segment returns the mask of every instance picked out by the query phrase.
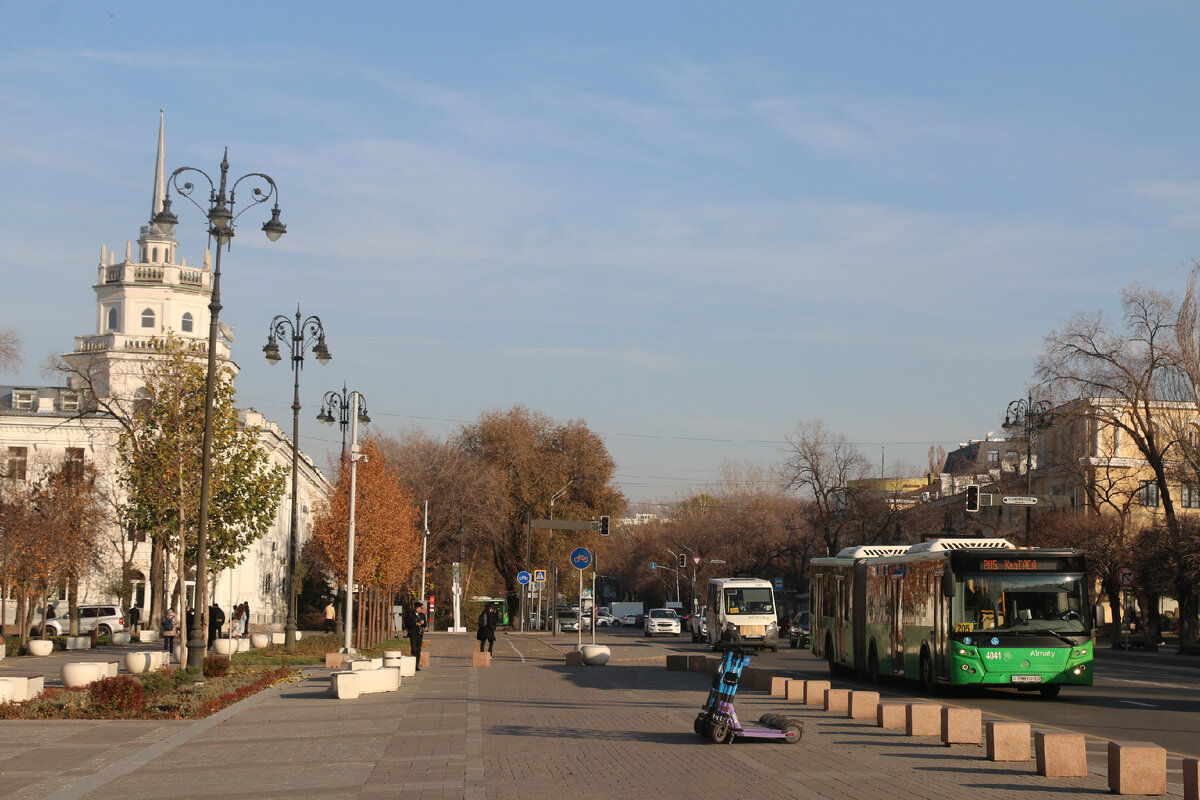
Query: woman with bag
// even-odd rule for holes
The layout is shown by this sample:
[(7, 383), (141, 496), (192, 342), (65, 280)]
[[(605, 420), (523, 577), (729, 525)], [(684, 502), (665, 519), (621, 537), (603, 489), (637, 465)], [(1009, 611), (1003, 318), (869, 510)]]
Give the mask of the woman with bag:
[(495, 630), (499, 623), (499, 616), (493, 604), (489, 604), (481, 614), (478, 620), (478, 627), (477, 638), (480, 644), (480, 653), (484, 652), (484, 643), (487, 642), (487, 652), (491, 654), (494, 646), (495, 638)]

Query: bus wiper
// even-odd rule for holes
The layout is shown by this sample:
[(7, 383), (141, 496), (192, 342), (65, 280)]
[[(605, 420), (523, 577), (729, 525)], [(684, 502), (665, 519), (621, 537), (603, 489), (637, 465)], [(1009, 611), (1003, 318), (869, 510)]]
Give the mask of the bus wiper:
[(1055, 630), (1047, 628), (1035, 628), (1030, 630), (1021, 632), (1036, 635), (1040, 635), (1049, 634), (1059, 639), (1069, 645), (1074, 646), (1075, 642), (1059, 632)]

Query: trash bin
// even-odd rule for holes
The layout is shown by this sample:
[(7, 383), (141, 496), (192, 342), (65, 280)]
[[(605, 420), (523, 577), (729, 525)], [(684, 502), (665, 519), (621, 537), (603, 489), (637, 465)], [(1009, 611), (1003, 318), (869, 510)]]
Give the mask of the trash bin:
[(90, 642), (90, 646), (94, 649), (97, 645), (98, 641), (98, 629), (94, 628), (89, 631)]

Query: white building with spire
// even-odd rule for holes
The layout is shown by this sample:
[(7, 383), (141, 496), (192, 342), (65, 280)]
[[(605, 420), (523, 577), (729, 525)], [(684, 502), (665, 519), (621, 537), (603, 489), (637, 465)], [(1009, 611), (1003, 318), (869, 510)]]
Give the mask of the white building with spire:
[[(74, 350), (63, 355), (73, 374), (64, 386), (30, 386), (0, 385), (0, 480), (31, 480), (54, 469), (66, 458), (87, 460), (97, 468), (105, 495), (117, 499), (114, 478), (119, 424), (113, 416), (97, 410), (92, 396), (119, 405), (136, 400), (146, 359), (153, 358), (151, 340), (169, 332), (207, 344), (212, 278), (211, 252), (206, 249), (201, 266), (188, 266), (171, 231), (152, 223), (162, 206), (166, 191), (163, 120), (161, 116), (150, 222), (141, 227), (136, 245), (128, 241), (121, 261), (114, 250), (102, 246), (93, 289), (96, 297), (95, 332), (76, 336)], [(292, 442), (280, 428), (251, 408), (240, 412), (243, 423), (261, 428), (260, 443), (274, 465), (286, 466), (289, 484), (268, 534), (250, 546), (241, 564), (219, 575), (212, 597), (228, 612), (230, 605), (250, 603), (251, 624), (282, 631), (287, 609), (285, 594), (290, 535)], [(134, 601), (146, 622), (153, 598), (150, 583), (150, 543), (144, 532), (123, 530), (114, 522), (102, 538), (100, 558), (91, 574), (79, 584), (79, 603), (115, 602), (114, 588), (125, 564), (133, 571)], [(298, 481), (300, 517), (299, 547), (308, 540), (316, 506), (328, 498), (333, 488), (308, 457), (301, 453)], [(236, 375), (229, 340), (218, 341), (217, 358)], [(7, 603), (4, 625), (15, 625), (15, 603)], [(169, 562), (167, 587), (175, 586), (176, 576)], [(192, 596), (193, 582), (188, 580), (188, 596)]]

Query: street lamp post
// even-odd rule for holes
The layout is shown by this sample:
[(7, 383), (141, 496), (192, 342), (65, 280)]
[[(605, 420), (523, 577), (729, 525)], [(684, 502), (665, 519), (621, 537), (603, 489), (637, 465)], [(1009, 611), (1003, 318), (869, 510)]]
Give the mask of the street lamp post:
[[(547, 603), (547, 616), (552, 636), (557, 635), (558, 630), (557, 611), (557, 571), (553, 564), (553, 526), (549, 529), (548, 552), (548, 568), (551, 572), (551, 588), (550, 597)], [(557, 500), (565, 494), (574, 481), (574, 477), (570, 477), (565, 485), (552, 496), (549, 505), (549, 520), (553, 523), (554, 506)]]
[[(1032, 496), (1032, 443), (1035, 433), (1052, 425), (1051, 414), (1052, 404), (1045, 400), (1034, 402), (1031, 395), (1009, 403), (1002, 426), (1006, 431), (1021, 430), (1025, 436), (1027, 448), (1026, 468), (1027, 484), (1027, 494)], [(1026, 505), (1026, 529), (1025, 533), (1027, 543), (1031, 534), (1031, 506)]]
[[(203, 170), (186, 166), (175, 170), (168, 179), (162, 207), (151, 221), (169, 235), (179, 221), (171, 210), (170, 192), (172, 188), (204, 213), (209, 221), (208, 234), (217, 244), (212, 277), (212, 290), (208, 307), (210, 315), (209, 325), (201, 470), (201, 484), (197, 536), (195, 612), (191, 629), (188, 633), (188, 667), (194, 669), (201, 680), (207, 641), (204, 620), (207, 607), (207, 536), (209, 505), (211, 498), (211, 465), (213, 430), (213, 413), (216, 379), (216, 359), (220, 309), (220, 282), (222, 251), (230, 247), (236, 219), (248, 209), (260, 203), (273, 202), (272, 217), (261, 227), (269, 240), (276, 241), (287, 231), (280, 219), (277, 186), (272, 178), (263, 173), (247, 173), (228, 184), (227, 147), (220, 165), (220, 177), (217, 185)], [(178, 183), (180, 174), (193, 172), (203, 178), (210, 188), (207, 210), (191, 197), (195, 188), (192, 182)], [(240, 212), (235, 214), (237, 186), (247, 179), (259, 183), (252, 188), (249, 204)]]
[(345, 442), (345, 431), (348, 424), (351, 428), (350, 469), (350, 487), (346, 595), (344, 609), (344, 646), (342, 652), (349, 654), (356, 653), (352, 645), (355, 541), (356, 483), (357, 461), (366, 459), (358, 452), (358, 423), (366, 424), (370, 422), (362, 395), (358, 391), (347, 392), (345, 385), (340, 395), (334, 391), (327, 392), (323, 399), (321, 410), (316, 419), (328, 426), (336, 421), (331, 412), (336, 408), (343, 435), (342, 459), (346, 459)]
[(696, 588), (697, 566), (700, 560), (689, 546), (680, 545), (681, 549), (686, 550), (691, 557), (692, 567), (691, 588), (689, 614), (694, 614), (696, 610)]
[(298, 482), (299, 414), (301, 408), (299, 396), (299, 374), (303, 366), (305, 352), (310, 349), (320, 364), (325, 365), (331, 358), (325, 340), (325, 333), (320, 319), (315, 315), (303, 318), (298, 305), (294, 321), (287, 316), (277, 315), (270, 324), (267, 344), (263, 348), (264, 355), (271, 364), (277, 364), (281, 359), (279, 342), (283, 341), (288, 346), (294, 378), (293, 414), (291, 508), (291, 529), (289, 539), (289, 566), (287, 578), (288, 608), (285, 626), (285, 652), (295, 652), (298, 615), (298, 600), (295, 584), (298, 556)]

